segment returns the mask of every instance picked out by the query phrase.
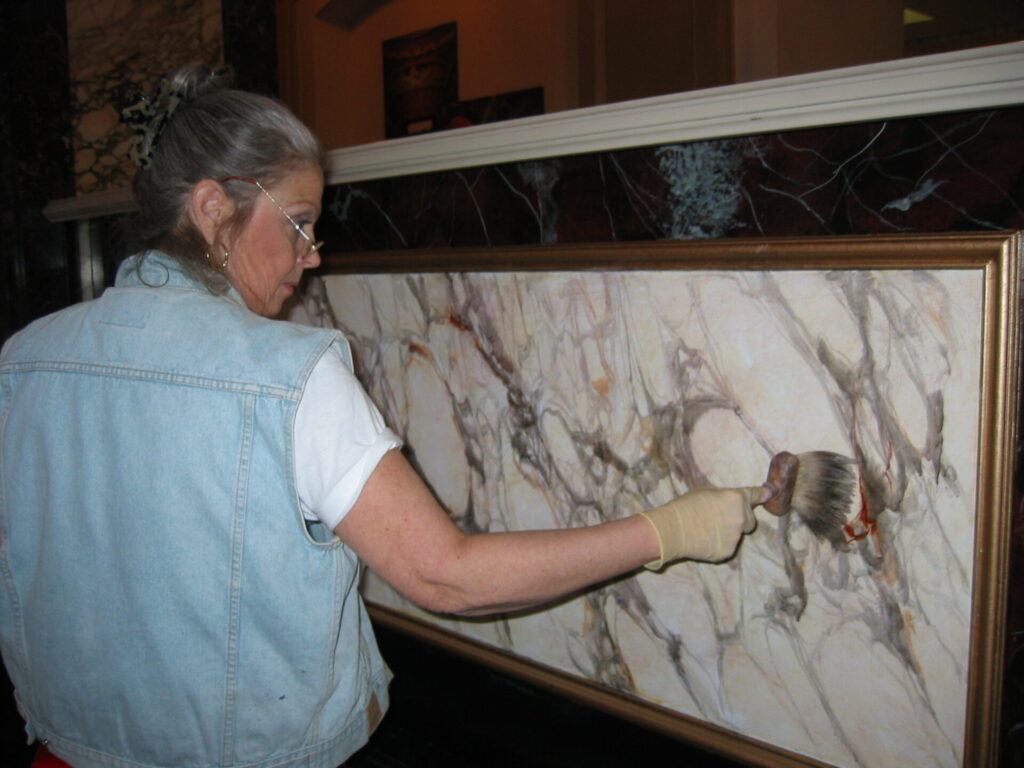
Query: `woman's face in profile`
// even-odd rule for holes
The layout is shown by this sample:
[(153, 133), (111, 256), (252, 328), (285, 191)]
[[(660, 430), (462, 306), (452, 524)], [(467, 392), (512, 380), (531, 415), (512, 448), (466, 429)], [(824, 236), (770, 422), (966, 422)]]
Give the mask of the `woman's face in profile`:
[[(226, 270), (230, 282), (238, 290), (249, 309), (267, 318), (277, 315), (286, 299), (294, 293), (305, 269), (319, 266), (320, 258), (316, 251), (309, 252), (309, 243), (267, 195), (257, 194), (252, 214), (231, 245), (229, 263)], [(320, 215), (320, 204), (323, 191), (323, 174), (319, 167), (309, 165), (294, 171), (266, 190), (288, 215), (312, 238), (314, 224)]]

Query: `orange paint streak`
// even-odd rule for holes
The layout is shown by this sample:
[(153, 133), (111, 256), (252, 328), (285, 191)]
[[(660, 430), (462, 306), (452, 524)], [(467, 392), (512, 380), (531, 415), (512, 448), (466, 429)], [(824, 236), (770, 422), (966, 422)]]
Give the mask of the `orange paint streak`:
[(842, 527), (848, 544), (865, 539), (870, 536), (874, 538), (877, 546), (879, 543), (877, 523), (867, 503), (867, 496), (861, 479), (860, 488), (861, 508), (853, 523), (848, 523)]
[(467, 332), (472, 329), (466, 324), (453, 312), (449, 314), (448, 319), (449, 324), (462, 331)]

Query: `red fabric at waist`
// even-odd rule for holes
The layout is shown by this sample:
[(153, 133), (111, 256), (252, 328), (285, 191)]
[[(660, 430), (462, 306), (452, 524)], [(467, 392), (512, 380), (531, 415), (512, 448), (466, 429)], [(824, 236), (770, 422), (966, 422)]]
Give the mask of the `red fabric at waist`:
[(30, 768), (72, 768), (71, 766), (48, 751), (45, 746), (40, 745), (37, 750), (36, 757)]

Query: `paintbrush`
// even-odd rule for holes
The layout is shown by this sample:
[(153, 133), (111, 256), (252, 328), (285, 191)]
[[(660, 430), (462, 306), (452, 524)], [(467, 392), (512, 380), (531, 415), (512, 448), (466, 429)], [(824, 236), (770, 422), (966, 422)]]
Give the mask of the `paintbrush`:
[(772, 494), (769, 499), (761, 503), (768, 512), (780, 517), (792, 511), (804, 522), (815, 536), (841, 547), (845, 542), (844, 529), (858, 489), (856, 463), (844, 455), (823, 451), (816, 451), (797, 455), (787, 452), (777, 453), (771, 461), (766, 482), (761, 486)]

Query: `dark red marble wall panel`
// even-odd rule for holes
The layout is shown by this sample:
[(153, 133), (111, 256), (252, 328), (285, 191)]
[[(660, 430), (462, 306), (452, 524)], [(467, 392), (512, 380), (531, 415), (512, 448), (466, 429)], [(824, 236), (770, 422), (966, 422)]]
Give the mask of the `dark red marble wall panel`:
[(330, 250), (356, 251), (557, 242), (951, 231), (1024, 228), (1024, 109), (1016, 108), (850, 125), (497, 165), (329, 187), (325, 197), (325, 214), (320, 227)]

